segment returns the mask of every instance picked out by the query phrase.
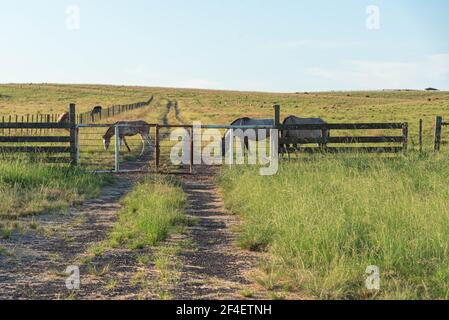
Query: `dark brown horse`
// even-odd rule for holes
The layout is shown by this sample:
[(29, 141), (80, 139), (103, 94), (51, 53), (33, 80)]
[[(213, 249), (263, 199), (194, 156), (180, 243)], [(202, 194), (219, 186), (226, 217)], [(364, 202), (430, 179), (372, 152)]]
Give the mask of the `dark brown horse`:
[(101, 116), (103, 108), (101, 107), (103, 106), (95, 106), (92, 110), (90, 114), (92, 119), (92, 122), (96, 121), (95, 120), (95, 115), (100, 114), (100, 116)]
[[(244, 118), (240, 118), (231, 123), (231, 126), (235, 126), (236, 128), (241, 127), (249, 126), (260, 127), (274, 127), (274, 119), (256, 119), (245, 117)], [(225, 134), (222, 139), (222, 153), (223, 155), (229, 150), (230, 139), (233, 139), (235, 137), (230, 137), (230, 130), (227, 130)], [(249, 143), (250, 137), (244, 137), (241, 147), (244, 154), (245, 149), (249, 150)], [(256, 142), (262, 139), (259, 135), (261, 131), (257, 130), (253, 130), (255, 131), (255, 137), (252, 137), (251, 140), (255, 139)], [(266, 130), (265, 134), (264, 139), (270, 139), (270, 130)], [(248, 129), (244, 130), (243, 129), (243, 133), (247, 132)]]

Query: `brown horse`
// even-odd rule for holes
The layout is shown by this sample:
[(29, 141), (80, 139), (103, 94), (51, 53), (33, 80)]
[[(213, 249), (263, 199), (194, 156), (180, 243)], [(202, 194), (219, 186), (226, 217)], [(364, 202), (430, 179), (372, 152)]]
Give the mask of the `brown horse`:
[(102, 106), (95, 106), (92, 110), (90, 114), (92, 119), (92, 122), (96, 121), (95, 120), (95, 115), (99, 114), (101, 119), (102, 110), (103, 110)]
[(140, 135), (143, 145), (141, 155), (141, 157), (144, 153), (145, 149), (145, 145), (147, 142), (150, 148), (150, 154), (153, 150), (153, 144), (151, 139), (150, 132), (151, 126), (147, 123), (143, 121), (121, 121), (116, 123), (108, 129), (106, 133), (103, 137), (103, 142), (105, 150), (108, 150), (110, 143), (112, 137), (115, 136), (116, 130), (117, 125), (118, 127), (120, 144), (124, 143), (127, 148), (129, 152), (132, 152), (127, 142), (125, 137)]
[(69, 122), (69, 118), (70, 116), (68, 112), (67, 112), (63, 114), (59, 116), (59, 117), (57, 121), (58, 124), (68, 123)]
[[(67, 111), (66, 113), (60, 115), (57, 121), (58, 124), (68, 124), (69, 122), (70, 115)], [(69, 131), (69, 129), (65, 128), (67, 129), (63, 129)]]

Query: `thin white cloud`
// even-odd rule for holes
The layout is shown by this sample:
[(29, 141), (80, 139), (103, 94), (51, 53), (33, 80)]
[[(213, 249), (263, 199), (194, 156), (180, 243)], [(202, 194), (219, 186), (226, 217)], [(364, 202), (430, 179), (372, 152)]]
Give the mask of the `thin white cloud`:
[(298, 40), (296, 41), (291, 41), (283, 43), (283, 46), (289, 48), (295, 48), (318, 49), (330, 49), (345, 48), (359, 46), (363, 45), (363, 42), (353, 41), (345, 41), (323, 40)]
[(449, 54), (436, 54), (431, 56), (430, 57), (430, 71), (433, 76), (439, 78), (444, 79), (448, 79), (449, 77)]
[(339, 83), (340, 85), (348, 88), (361, 89), (407, 88), (421, 88), (424, 86), (434, 86), (443, 85), (447, 87), (449, 83), (449, 54), (429, 55), (420, 61), (408, 63), (385, 61), (353, 60), (342, 63), (340, 67), (336, 68), (327, 68), (317, 67), (308, 69), (307, 73), (312, 76)]
[(220, 83), (201, 78), (184, 78), (178, 75), (171, 76), (167, 73), (163, 73), (153, 70), (142, 64), (131, 66), (124, 68), (124, 80), (128, 83), (143, 85), (150, 85), (170, 87), (185, 88), (210, 89), (215, 89), (221, 87)]

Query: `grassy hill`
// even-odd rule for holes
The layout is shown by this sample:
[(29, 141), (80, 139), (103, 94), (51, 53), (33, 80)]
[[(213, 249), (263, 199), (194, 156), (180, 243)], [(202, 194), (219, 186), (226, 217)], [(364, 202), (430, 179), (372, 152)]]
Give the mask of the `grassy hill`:
[[(449, 173), (447, 146), (441, 154), (412, 152), (389, 159), (359, 155), (319, 155), (311, 157), (308, 161), (282, 162), (279, 174), (272, 177), (260, 177), (254, 167), (238, 166), (224, 169), (219, 182), (224, 191), (226, 206), (241, 217), (243, 222), (239, 230), (238, 242), (243, 248), (267, 252), (266, 259), (260, 263), (262, 274), (256, 281), (269, 290), (302, 291), (316, 298), (339, 299), (356, 298), (417, 299), (448, 298), (449, 260), (447, 205), (448, 195), (445, 178)], [(320, 117), (330, 122), (409, 122), (412, 144), (417, 143), (419, 119), (423, 119), (425, 126), (425, 149), (432, 150), (435, 116), (440, 115), (449, 120), (449, 93), (416, 91), (294, 93), (288, 94), (177, 89), (75, 85), (0, 85), (0, 114), (64, 112), (68, 103), (75, 102), (79, 111), (85, 111), (97, 104), (105, 106), (118, 103), (129, 103), (148, 99), (151, 94), (156, 97), (151, 105), (107, 120), (142, 119), (152, 123), (188, 123), (201, 120), (204, 124), (229, 124), (232, 120), (244, 116), (272, 118), (274, 104), (281, 104), (283, 116)], [(56, 189), (59, 206), (67, 206), (95, 194), (105, 181), (92, 181), (93, 175), (87, 175), (82, 171), (64, 174), (51, 168), (33, 164), (0, 163), (4, 173), (0, 175), (0, 213), (29, 214), (28, 202), (47, 211)], [(381, 269), (382, 289), (378, 292), (367, 291), (365, 287), (366, 267), (376, 265)], [(103, 128), (90, 137), (97, 148), (92, 150), (93, 160), (99, 162)], [(11, 226), (7, 224), (0, 228), (6, 235), (10, 234)], [(30, 198), (39, 189), (39, 197)]]
[[(417, 142), (418, 120), (424, 119), (425, 145), (432, 145), (435, 116), (440, 115), (449, 119), (449, 92), (401, 91), (352, 92), (292, 93), (268, 93), (162, 88), (86, 85), (21, 84), (19, 85), (0, 85), (0, 115), (35, 113), (61, 113), (67, 111), (67, 105), (72, 102), (76, 103), (79, 113), (89, 110), (96, 105), (108, 106), (114, 104), (123, 104), (146, 100), (153, 94), (156, 99), (151, 109), (138, 110), (120, 116), (116, 119), (144, 119), (150, 122), (161, 122), (165, 116), (173, 123), (199, 121), (209, 124), (227, 124), (240, 116), (266, 117), (273, 117), (273, 104), (281, 104), (283, 116), (292, 115), (303, 117), (320, 117), (330, 122), (356, 122), (405, 121), (410, 123), (412, 143)], [(177, 120), (173, 114), (167, 114), (167, 100), (178, 102), (180, 116)]]

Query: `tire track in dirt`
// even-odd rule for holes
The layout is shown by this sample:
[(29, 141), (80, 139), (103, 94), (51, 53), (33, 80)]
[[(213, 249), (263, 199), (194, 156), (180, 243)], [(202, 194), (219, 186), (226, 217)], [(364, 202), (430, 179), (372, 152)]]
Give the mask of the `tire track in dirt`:
[(175, 117), (176, 121), (180, 124), (183, 124), (183, 121), (181, 117), (181, 110), (180, 110), (178, 102), (176, 100), (174, 101), (168, 100), (166, 107), (166, 109), (162, 117), (162, 121), (163, 125), (167, 126), (170, 125), (169, 118), (170, 113), (171, 113), (173, 109), (175, 113)]
[[(212, 299), (244, 299), (243, 293), (251, 292), (251, 299), (266, 298), (267, 292), (255, 284), (250, 275), (256, 268), (261, 255), (256, 253), (239, 250), (235, 243), (235, 234), (231, 229), (239, 224), (238, 218), (225, 210), (223, 200), (214, 180), (217, 172), (211, 166), (196, 167), (195, 174), (183, 176), (182, 181), (183, 189), (187, 196), (188, 204), (186, 215), (198, 223), (194, 226), (188, 228), (186, 233), (172, 237), (168, 242), (170, 247), (175, 243), (192, 242), (193, 248), (187, 248), (181, 245), (181, 252), (178, 256), (182, 266), (177, 277), (176, 285), (171, 286), (169, 295), (175, 299), (185, 300)], [(183, 123), (178, 102), (168, 100), (166, 112), (163, 117), (163, 123), (168, 126), (170, 113), (174, 108), (176, 121)]]
[[(28, 232), (24, 235), (14, 234), (9, 240), (0, 240), (0, 245), (11, 253), (6, 256), (0, 254), (0, 299), (64, 299), (68, 298), (87, 299), (134, 299), (138, 297), (151, 298), (158, 297), (142, 287), (141, 283), (134, 281), (137, 273), (148, 280), (152, 278), (152, 265), (142, 266), (137, 261), (140, 255), (151, 255), (150, 249), (144, 250), (110, 249), (87, 263), (80, 262), (88, 255), (87, 251), (90, 247), (99, 243), (107, 238), (117, 218), (117, 213), (121, 208), (120, 199), (130, 192), (140, 176), (136, 175), (123, 175), (118, 177), (114, 184), (103, 188), (98, 198), (87, 201), (79, 208), (70, 210), (70, 214), (62, 215), (42, 215), (34, 219), (42, 226), (53, 231), (47, 235), (39, 232)], [(64, 272), (69, 265), (79, 266), (80, 270), (81, 287), (79, 291), (71, 292), (67, 289), (65, 283), (67, 276)]]
[(192, 249), (184, 249), (180, 255), (183, 265), (177, 286), (173, 290), (172, 296), (176, 299), (184, 300), (223, 299), (244, 299), (243, 292), (251, 292), (251, 299), (263, 298), (267, 296), (262, 289), (256, 287), (250, 276), (257, 266), (261, 254), (239, 250), (235, 244), (235, 233), (231, 230), (239, 224), (238, 218), (225, 210), (223, 200), (214, 180), (215, 172), (212, 167), (201, 166), (194, 175), (184, 176), (182, 180), (183, 188), (187, 196), (188, 202), (187, 215), (198, 222), (195, 226), (189, 228), (186, 237), (190, 237), (194, 244)]

